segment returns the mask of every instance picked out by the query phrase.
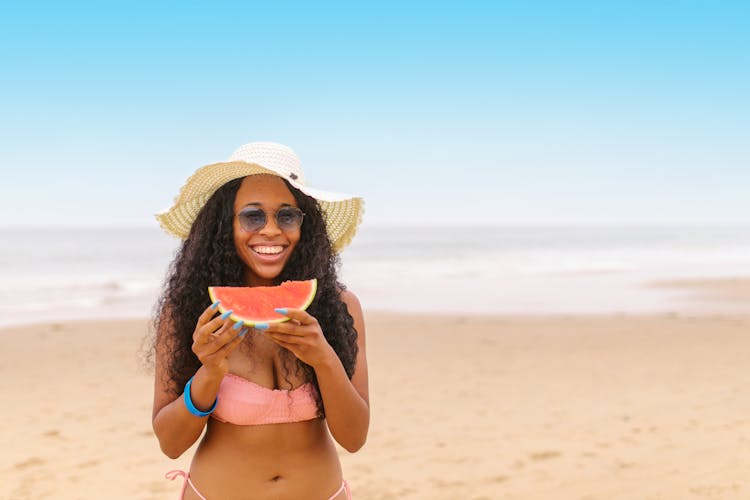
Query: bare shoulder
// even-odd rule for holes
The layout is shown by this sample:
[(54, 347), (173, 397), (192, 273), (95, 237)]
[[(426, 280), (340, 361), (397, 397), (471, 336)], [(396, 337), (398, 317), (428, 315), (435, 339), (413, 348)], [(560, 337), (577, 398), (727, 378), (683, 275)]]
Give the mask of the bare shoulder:
[(341, 292), (341, 299), (346, 305), (353, 320), (353, 326), (357, 336), (357, 357), (355, 367), (355, 371), (351, 378), (352, 382), (369, 407), (368, 373), (366, 354), (366, 344), (365, 323), (361, 305), (359, 300), (355, 293), (347, 289)]
[(344, 289), (340, 295), (342, 300), (347, 306), (352, 316), (356, 310), (361, 314), (361, 305), (359, 300), (355, 293), (348, 289)]
[(359, 300), (355, 293), (348, 289), (346, 289), (341, 292), (341, 299), (346, 305), (349, 313), (352, 317), (354, 323), (354, 327), (358, 334), (361, 343), (363, 342), (365, 333), (364, 317), (361, 305)]

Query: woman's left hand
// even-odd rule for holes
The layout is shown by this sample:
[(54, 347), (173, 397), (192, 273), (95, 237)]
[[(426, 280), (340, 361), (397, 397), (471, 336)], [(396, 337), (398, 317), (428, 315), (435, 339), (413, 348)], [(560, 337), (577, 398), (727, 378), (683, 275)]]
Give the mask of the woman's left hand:
[(286, 309), (285, 316), (290, 317), (290, 321), (282, 323), (272, 323), (262, 332), (271, 340), (290, 351), (299, 359), (314, 368), (329, 361), (332, 356), (336, 356), (335, 352), (326, 339), (316, 318), (305, 311), (298, 309)]

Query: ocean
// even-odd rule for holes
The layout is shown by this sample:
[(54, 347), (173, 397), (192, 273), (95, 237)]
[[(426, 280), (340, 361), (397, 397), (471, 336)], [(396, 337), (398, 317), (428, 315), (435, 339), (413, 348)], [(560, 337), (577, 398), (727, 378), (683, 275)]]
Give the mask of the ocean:
[[(651, 282), (685, 278), (750, 277), (750, 226), (687, 227), (683, 226), (644, 227), (628, 226), (535, 227), (479, 228), (407, 228), (363, 227), (352, 245), (342, 253), (341, 279), (359, 296), (365, 310), (407, 311), (433, 313), (573, 314), (580, 313), (640, 313), (688, 310), (695, 306), (683, 291), (648, 286)], [(83, 318), (149, 317), (168, 266), (179, 243), (156, 228), (52, 228), (48, 229), (0, 228), (0, 325)]]

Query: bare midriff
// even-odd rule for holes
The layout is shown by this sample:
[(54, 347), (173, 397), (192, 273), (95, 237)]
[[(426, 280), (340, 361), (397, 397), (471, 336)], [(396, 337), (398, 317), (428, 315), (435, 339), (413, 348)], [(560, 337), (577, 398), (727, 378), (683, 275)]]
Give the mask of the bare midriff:
[[(191, 465), (190, 476), (197, 489), (208, 499), (283, 499), (316, 498), (327, 499), (338, 490), (342, 482), (342, 474), (337, 452), (324, 420), (320, 419), (280, 424), (239, 426), (209, 418), (206, 433), (195, 454)], [(193, 492), (187, 489), (185, 499), (193, 498)]]

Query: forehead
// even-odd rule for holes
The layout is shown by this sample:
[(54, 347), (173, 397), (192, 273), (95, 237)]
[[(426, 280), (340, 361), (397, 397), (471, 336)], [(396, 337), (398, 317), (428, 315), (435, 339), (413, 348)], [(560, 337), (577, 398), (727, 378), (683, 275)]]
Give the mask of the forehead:
[(277, 176), (268, 174), (251, 175), (244, 178), (236, 195), (235, 202), (235, 210), (249, 204), (260, 204), (261, 206), (276, 207), (285, 204), (296, 206), (297, 204), (295, 199), (291, 192), (281, 178)]

